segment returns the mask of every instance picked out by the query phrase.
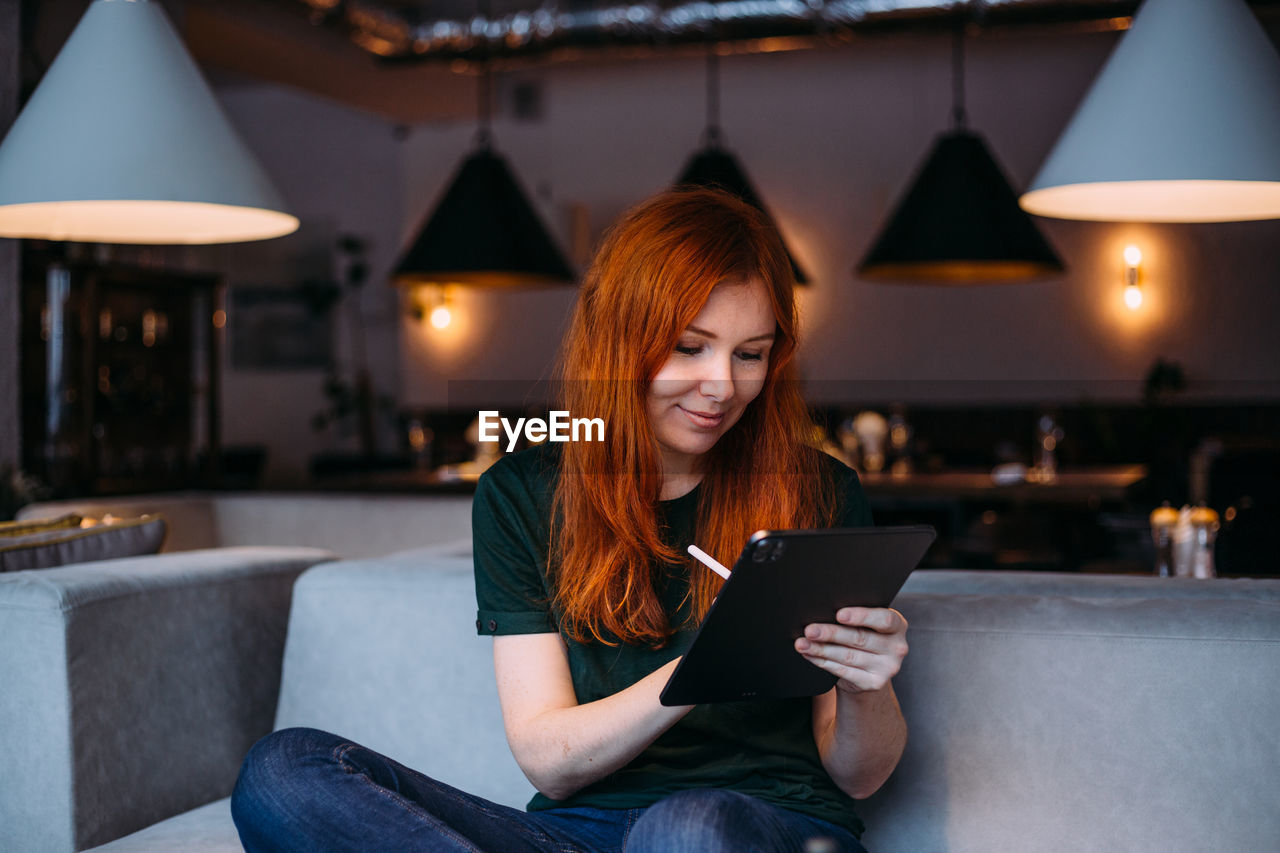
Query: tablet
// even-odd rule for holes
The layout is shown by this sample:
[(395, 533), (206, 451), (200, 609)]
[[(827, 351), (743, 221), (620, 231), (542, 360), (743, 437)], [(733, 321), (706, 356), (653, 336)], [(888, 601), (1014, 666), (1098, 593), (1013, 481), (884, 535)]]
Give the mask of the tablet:
[(819, 695), (834, 686), (838, 677), (807, 661), (793, 646), (808, 623), (834, 623), (837, 610), (845, 606), (888, 607), (935, 537), (934, 529), (923, 526), (811, 530), (757, 531), (748, 541), (691, 644), (660, 695), (662, 705), (685, 705), (762, 698), (787, 698)]

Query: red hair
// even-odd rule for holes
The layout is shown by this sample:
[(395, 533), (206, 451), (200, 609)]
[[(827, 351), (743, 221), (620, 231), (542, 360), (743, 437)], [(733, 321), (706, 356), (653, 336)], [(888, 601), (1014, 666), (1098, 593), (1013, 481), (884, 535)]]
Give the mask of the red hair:
[[(662, 544), (655, 510), (662, 486), (660, 455), (645, 408), (647, 388), (717, 284), (755, 279), (765, 284), (777, 326), (762, 390), (705, 457), (697, 515), (699, 545), (722, 560), (734, 559), (751, 533), (761, 528), (827, 527), (834, 518), (834, 487), (808, 443), (813, 426), (796, 384), (797, 320), (791, 264), (776, 229), (757, 209), (724, 192), (707, 189), (665, 191), (628, 211), (607, 233), (585, 277), (559, 360), (562, 407), (577, 416), (602, 417), (606, 425), (604, 442), (566, 442), (554, 498), (550, 568), (551, 596), (565, 633), (574, 639), (664, 645), (674, 632), (655, 590), (655, 575), (666, 565), (691, 564), (693, 559)], [(692, 615), (700, 621), (723, 581), (706, 570), (691, 572)]]

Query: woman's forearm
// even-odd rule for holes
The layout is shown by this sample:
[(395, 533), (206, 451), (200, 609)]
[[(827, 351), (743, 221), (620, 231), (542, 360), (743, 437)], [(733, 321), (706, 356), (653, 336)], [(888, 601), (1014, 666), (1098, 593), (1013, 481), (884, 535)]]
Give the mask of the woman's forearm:
[(837, 688), (815, 701), (815, 738), (824, 768), (840, 788), (852, 797), (860, 799), (871, 795), (887, 780), (901, 757), (907, 738), (907, 728), (891, 683), (878, 690), (857, 692)]
[(836, 623), (817, 623), (806, 626), (803, 635), (795, 641), (796, 648), (808, 661), (838, 677), (837, 686), (814, 700), (813, 733), (824, 768), (841, 789), (854, 798), (865, 798), (879, 788), (895, 768), (905, 747), (907, 731), (892, 685), (892, 678), (897, 675), (908, 650), (906, 639), (907, 622), (900, 612), (888, 608), (845, 607), (836, 612)]
[(508, 737), (513, 754), (524, 773), (541, 793), (553, 800), (563, 800), (582, 788), (622, 768), (688, 712), (692, 706), (667, 707), (660, 704), (658, 696), (679, 661), (672, 661), (619, 693), (590, 703), (548, 708), (525, 718), (507, 721)]

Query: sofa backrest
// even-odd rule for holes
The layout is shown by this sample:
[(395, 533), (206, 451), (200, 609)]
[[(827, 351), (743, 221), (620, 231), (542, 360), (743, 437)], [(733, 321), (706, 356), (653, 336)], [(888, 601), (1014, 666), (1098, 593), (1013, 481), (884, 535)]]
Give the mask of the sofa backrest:
[[(909, 619), (911, 652), (895, 684), (911, 730), (906, 754), (887, 785), (858, 806), (869, 828), (864, 841), (875, 853), (1093, 851), (1277, 850), (1280, 826), (1274, 791), (1280, 790), (1280, 580), (1219, 581), (977, 572), (920, 572), (895, 603)], [(296, 583), (276, 726), (310, 725), (349, 737), (450, 784), (519, 808), (533, 792), (506, 747), (492, 671), (491, 640), (475, 636), (471, 560), (465, 550), (435, 549), (387, 558), (326, 564), (309, 570)]]
[(378, 556), (419, 547), (468, 543), (471, 529), (471, 495), (375, 495), (356, 493), (247, 493), (195, 492), (43, 502), (31, 505), (19, 512), (19, 518), (46, 518), (73, 512), (96, 518), (108, 514), (127, 517), (159, 512), (169, 524), (164, 552), (231, 546), (289, 546), (321, 548), (347, 558)]
[(468, 549), (427, 549), (375, 560), (346, 561), (309, 570), (295, 584), (275, 727), (307, 726), (329, 731), (366, 745), (443, 782), (520, 809), (534, 792), (511, 756), (506, 742), (493, 673), (491, 638), (476, 636), (472, 560)]
[(890, 781), (861, 807), (869, 829), (865, 841), (877, 853), (996, 851), (1255, 851), (1280, 849), (1280, 611), (1280, 580), (1201, 581), (1176, 579), (958, 572), (917, 573), (896, 604), (908, 619), (910, 652), (895, 685), (911, 731), (905, 755)]

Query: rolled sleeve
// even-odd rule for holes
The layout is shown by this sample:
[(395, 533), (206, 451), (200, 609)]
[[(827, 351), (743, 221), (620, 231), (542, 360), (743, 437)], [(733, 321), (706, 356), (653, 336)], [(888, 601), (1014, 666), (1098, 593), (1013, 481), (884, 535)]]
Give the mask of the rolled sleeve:
[(546, 633), (556, 633), (557, 628), (550, 614), (544, 611), (522, 611), (512, 612), (485, 610), (477, 610), (476, 628), (479, 635), (500, 635)]
[(534, 500), (513, 459), (504, 457), (483, 475), (478, 483), (473, 506), (473, 539), (477, 609), (476, 627), (479, 635), (521, 634), (555, 632), (557, 628), (551, 609), (543, 564), (546, 558), (548, 536)]

